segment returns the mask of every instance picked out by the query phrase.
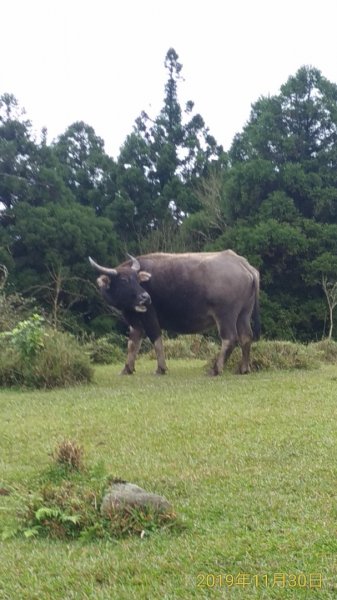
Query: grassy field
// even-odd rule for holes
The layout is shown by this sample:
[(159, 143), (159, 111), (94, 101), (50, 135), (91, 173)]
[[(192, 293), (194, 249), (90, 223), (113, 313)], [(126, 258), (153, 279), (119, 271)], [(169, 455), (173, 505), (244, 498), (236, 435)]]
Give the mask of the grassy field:
[(165, 496), (170, 500), (184, 525), (183, 531), (158, 530), (147, 536), (90, 542), (13, 538), (0, 544), (0, 598), (8, 600), (133, 599), (244, 598), (337, 598), (337, 369), (333, 365), (310, 371), (261, 372), (242, 377), (228, 373), (220, 378), (209, 378), (204, 375), (202, 361), (170, 360), (168, 376), (158, 378), (152, 374), (154, 363), (142, 358), (133, 377), (119, 377), (117, 366), (97, 367), (94, 385), (46, 392), (1, 390), (0, 395), (0, 486), (11, 491), (10, 496), (0, 496), (0, 529), (9, 526), (16, 520), (17, 493), (29, 490), (34, 480), (52, 461), (51, 455), (58, 442), (66, 438), (76, 439), (84, 448), (86, 464), (93, 466), (103, 462), (108, 472)]

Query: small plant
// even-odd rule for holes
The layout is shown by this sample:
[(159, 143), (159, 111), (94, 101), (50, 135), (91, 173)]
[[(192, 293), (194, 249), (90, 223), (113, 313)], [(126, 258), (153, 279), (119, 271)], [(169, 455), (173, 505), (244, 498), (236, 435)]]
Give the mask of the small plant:
[(23, 533), (26, 538), (38, 536), (43, 530), (48, 531), (51, 537), (62, 538), (71, 536), (74, 537), (74, 531), (79, 522), (79, 516), (75, 515), (68, 515), (60, 510), (59, 508), (51, 508), (43, 506), (36, 510), (33, 516), (31, 525), (23, 530)]
[(83, 449), (77, 442), (69, 440), (65, 440), (59, 443), (54, 453), (55, 460), (58, 464), (74, 470), (80, 470), (83, 465)]
[(6, 332), (2, 334), (3, 337), (8, 338), (12, 346), (19, 351), (23, 359), (31, 359), (36, 356), (37, 353), (44, 348), (45, 339), (48, 334), (44, 328), (44, 318), (35, 313), (29, 318), (18, 323), (10, 332)]
[(97, 508), (93, 500), (94, 494), (90, 494), (84, 483), (77, 483), (70, 480), (61, 480), (59, 484), (46, 483), (34, 494), (30, 494), (19, 515), (21, 525), (17, 532), (22, 532), (25, 537), (40, 536), (64, 539), (78, 537), (82, 530), (95, 524), (97, 517)]

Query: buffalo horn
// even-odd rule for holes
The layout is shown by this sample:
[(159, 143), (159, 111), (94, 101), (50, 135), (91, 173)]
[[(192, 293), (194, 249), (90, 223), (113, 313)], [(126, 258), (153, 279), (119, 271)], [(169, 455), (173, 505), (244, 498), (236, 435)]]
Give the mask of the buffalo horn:
[(91, 257), (89, 257), (89, 261), (92, 267), (96, 269), (98, 271), (104, 274), (111, 275), (117, 275), (117, 270), (113, 268), (108, 268), (101, 266), (94, 261)]
[(130, 259), (132, 262), (131, 268), (136, 271), (140, 271), (140, 264), (138, 260), (134, 257), (131, 255), (127, 253), (127, 255)]

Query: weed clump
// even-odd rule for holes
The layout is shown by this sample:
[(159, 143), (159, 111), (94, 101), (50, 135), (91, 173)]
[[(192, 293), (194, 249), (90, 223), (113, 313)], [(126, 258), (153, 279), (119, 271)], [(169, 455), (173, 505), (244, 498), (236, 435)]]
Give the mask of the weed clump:
[(80, 471), (83, 466), (83, 449), (77, 442), (70, 440), (64, 440), (58, 444), (54, 452), (54, 458), (56, 463), (67, 468), (76, 470)]
[(90, 472), (80, 480), (72, 478), (69, 473), (66, 479), (58, 484), (52, 483), (45, 483), (35, 494), (30, 495), (26, 504), (19, 515), (21, 524), (19, 530), (15, 533), (22, 533), (26, 538), (35, 536), (63, 539), (73, 539), (80, 538), (84, 540), (120, 538), (132, 535), (138, 535), (142, 537), (161, 528), (171, 529), (179, 527), (176, 514), (172, 512), (165, 512), (159, 513), (150, 507), (135, 508), (126, 506), (121, 509), (111, 512), (108, 517), (101, 514), (100, 506), (107, 484), (107, 477), (99, 481), (92, 480)]

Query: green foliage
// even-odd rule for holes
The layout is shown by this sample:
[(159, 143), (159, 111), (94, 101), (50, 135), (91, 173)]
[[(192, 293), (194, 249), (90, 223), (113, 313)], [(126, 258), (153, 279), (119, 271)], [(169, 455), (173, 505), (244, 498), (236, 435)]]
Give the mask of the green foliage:
[(337, 364), (337, 343), (330, 339), (325, 339), (318, 342), (312, 343), (308, 345), (309, 350), (313, 350), (314, 353), (316, 353), (320, 360), (330, 364)]
[[(336, 279), (337, 238), (335, 228), (336, 217), (337, 161), (336, 147), (337, 137), (337, 86), (327, 81), (316, 68), (303, 67), (282, 86), (279, 95), (260, 99), (253, 105), (250, 119), (241, 133), (235, 137), (230, 153), (231, 167), (223, 176), (222, 201), (226, 209), (227, 221), (223, 232), (217, 232), (209, 226), (208, 232), (203, 231), (209, 249), (231, 248), (248, 257), (253, 264), (260, 269), (264, 298), (262, 304), (262, 330), (270, 337), (308, 340), (320, 337), (324, 329), (325, 318), (324, 297), (321, 287), (322, 273), (332, 281)], [(207, 240), (207, 234), (213, 234), (213, 241)]]
[(32, 294), (44, 308), (54, 326), (59, 327), (60, 323), (68, 327), (74, 314), (83, 325), (82, 313), (98, 310), (97, 294), (88, 260), (88, 255), (93, 255), (103, 262), (118, 262), (116, 258), (108, 259), (108, 255), (115, 258), (118, 244), (110, 222), (107, 218), (96, 217), (93, 208), (78, 205), (75, 201), (64, 204), (55, 204), (47, 203), (41, 207), (31, 207), (23, 201), (15, 210), (16, 216), (11, 247), (12, 256), (19, 267), (13, 270), (13, 278), (18, 289)]
[[(88, 358), (74, 338), (68, 334), (42, 327), (41, 317), (35, 316), (21, 323), (11, 332), (3, 334), (0, 339), (2, 359), (0, 365), (0, 385), (5, 387), (12, 386), (19, 386), (43, 388), (49, 388), (72, 385), (79, 383), (89, 382), (93, 374)], [(9, 336), (10, 343), (6, 343)]]
[(44, 318), (35, 313), (28, 319), (20, 322), (14, 327), (12, 331), (2, 334), (2, 336), (9, 340), (14, 349), (17, 350), (24, 362), (28, 362), (34, 359), (37, 354), (45, 348), (45, 339), (48, 335), (48, 334), (44, 327)]
[[(253, 344), (251, 350), (251, 371), (267, 370), (272, 369), (276, 370), (293, 369), (310, 369), (318, 367), (320, 360), (327, 360), (328, 355), (333, 357), (336, 344), (332, 342), (331, 347), (328, 341), (308, 345), (286, 341), (272, 341), (262, 340)], [(201, 335), (187, 335), (174, 338), (164, 337), (164, 344), (165, 354), (168, 359), (203, 359), (211, 362), (219, 351), (219, 344), (215, 338), (207, 338)], [(226, 368), (235, 372), (240, 359), (241, 350), (236, 347), (228, 362)], [(155, 359), (154, 349), (150, 349), (147, 354), (151, 359)]]
[(117, 184), (116, 179), (117, 175), (115, 162), (104, 152), (104, 141), (96, 135), (92, 127), (83, 122), (75, 122), (61, 135), (53, 146), (53, 150), (59, 162), (59, 171), (68, 189), (70, 189), (75, 199), (79, 204), (92, 207), (98, 216), (102, 216), (108, 206), (114, 198), (117, 190)]
[(36, 493), (27, 497), (26, 504), (19, 513), (20, 523), (18, 531), (25, 535), (32, 532), (36, 535), (62, 539), (79, 537), (82, 531), (95, 524), (97, 517), (97, 509), (95, 508), (96, 496), (94, 491), (80, 483), (65, 479), (60, 485), (45, 482)]
[(33, 311), (33, 299), (29, 298), (25, 298), (21, 295), (17, 293), (7, 294), (0, 290), (0, 332), (3, 332), (11, 330), (21, 321), (26, 319)]
[[(181, 75), (182, 66), (179, 62), (177, 52), (172, 48), (166, 53), (165, 64), (168, 75), (165, 89), (163, 106), (158, 116), (153, 119), (143, 111), (135, 123), (134, 131), (127, 138), (121, 150), (119, 161), (119, 193), (110, 213), (118, 224), (120, 235), (124, 237), (126, 243), (136, 242), (136, 250), (143, 252), (143, 237), (151, 235), (154, 230), (167, 231), (167, 227), (175, 225), (177, 231), (181, 223), (187, 215), (194, 212), (200, 207), (194, 191), (194, 184), (200, 176), (206, 174), (212, 161), (216, 161), (223, 153), (222, 148), (218, 146), (206, 127), (201, 115), (193, 114), (194, 104), (190, 100), (183, 111), (178, 100), (178, 86)], [(163, 235), (161, 249), (170, 250), (165, 245), (167, 241)]]
[(277, 370), (300, 369), (310, 369), (317, 368), (319, 364), (318, 356), (314, 345), (309, 347), (301, 344), (284, 341), (260, 341), (252, 346), (251, 367), (252, 371), (268, 370), (271, 369)]
[(119, 336), (116, 334), (110, 334), (97, 339), (93, 339), (85, 348), (89, 355), (92, 362), (98, 364), (107, 364), (118, 363), (124, 360), (125, 353), (126, 341), (124, 336)]
[[(113, 511), (107, 516), (102, 515), (100, 509), (101, 502), (110, 482), (115, 480), (107, 475), (101, 465), (92, 469), (85, 468), (82, 463), (82, 451), (76, 443), (66, 440), (58, 445), (54, 453), (56, 464), (40, 475), (37, 489), (20, 498), (22, 506), (19, 512), (19, 526), (13, 531), (14, 535), (22, 534), (26, 537), (49, 537), (55, 539), (70, 539), (79, 538), (85, 541), (103, 538), (107, 539), (123, 537), (132, 535), (143, 536), (159, 529), (173, 529), (178, 530), (181, 526), (176, 516), (173, 512), (158, 513), (149, 507), (142, 509), (127, 507)], [(68, 461), (69, 457), (77, 462), (80, 454), (81, 469), (75, 468)], [(6, 532), (4, 537), (9, 536)]]
[[(175, 50), (170, 47), (165, 58), (166, 80), (162, 108), (156, 117), (142, 112), (122, 147), (116, 164), (105, 152), (103, 141), (88, 124), (78, 120), (48, 147), (44, 131), (39, 142), (34, 138), (32, 126), (12, 94), (0, 96), (0, 196), (3, 208), (0, 212), (0, 264), (7, 265), (14, 293), (33, 294), (52, 324), (77, 332), (82, 328), (103, 335), (112, 328), (103, 324), (94, 329), (102, 309), (87, 260), (91, 254), (102, 264), (115, 265), (130, 251), (135, 254), (156, 251), (198, 251), (230, 248), (246, 256), (261, 271), (262, 291), (262, 326), (266, 336), (307, 341), (320, 338), (326, 327), (326, 307), (321, 283), (323, 274), (330, 283), (336, 281), (337, 234), (337, 85), (328, 81), (316, 68), (304, 66), (288, 79), (276, 95), (260, 98), (253, 104), (250, 119), (234, 139), (229, 155), (225, 155), (209, 132), (200, 114), (196, 114), (191, 100), (183, 107), (179, 100), (179, 86), (182, 74), (182, 65)], [(14, 326), (15, 320), (2, 315), (0, 319)], [(0, 329), (10, 328), (0, 323)]]
[(1, 211), (1, 223), (7, 223), (11, 222), (11, 210), (18, 199), (26, 195), (30, 195), (31, 189), (29, 183), (30, 179), (29, 174), (35, 171), (35, 162), (36, 156), (35, 149), (35, 145), (32, 139), (32, 125), (25, 117), (24, 111), (20, 108), (17, 99), (11, 94), (6, 93), (0, 96), (0, 155), (2, 159), (0, 162), (0, 196), (2, 204), (5, 206), (5, 211)]

